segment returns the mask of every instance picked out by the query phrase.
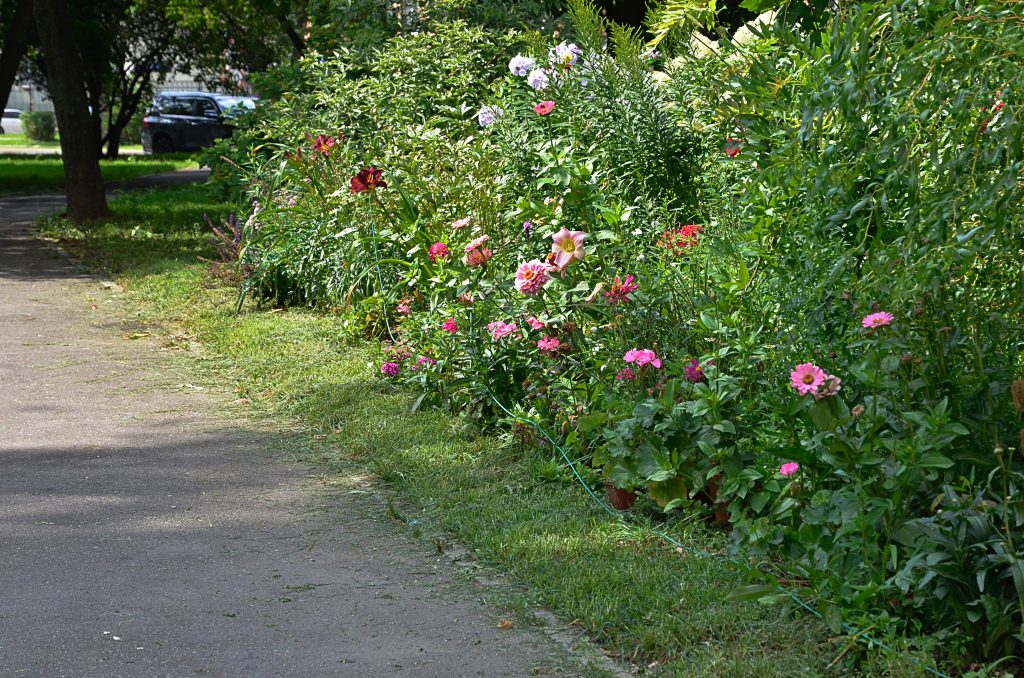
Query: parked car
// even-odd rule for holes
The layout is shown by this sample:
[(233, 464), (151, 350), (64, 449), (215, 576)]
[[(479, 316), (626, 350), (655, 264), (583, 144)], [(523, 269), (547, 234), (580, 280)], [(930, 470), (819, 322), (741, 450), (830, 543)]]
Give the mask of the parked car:
[(22, 130), (20, 118), (22, 111), (17, 109), (4, 109), (2, 118), (0, 118), (0, 134), (21, 134)]
[(255, 108), (256, 98), (199, 92), (162, 92), (155, 97), (152, 107), (143, 119), (142, 143), (145, 154), (196, 150), (213, 145), (216, 139), (230, 137), (233, 127), (233, 121), (240, 110)]

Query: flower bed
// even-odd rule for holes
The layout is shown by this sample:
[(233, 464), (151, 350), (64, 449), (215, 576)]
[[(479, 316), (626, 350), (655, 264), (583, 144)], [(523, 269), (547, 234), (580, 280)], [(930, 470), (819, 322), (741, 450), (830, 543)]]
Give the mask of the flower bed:
[[(489, 424), (508, 423), (498, 404), (542, 424), (619, 488), (646, 493), (665, 511), (711, 512), (728, 503), (735, 554), (783, 559), (786, 580), (808, 582), (837, 632), (846, 621), (896, 634), (933, 634), (953, 656), (993, 658), (1020, 651), (1024, 585), (1019, 440), (1024, 394), (1024, 300), (1018, 256), (1024, 250), (1019, 173), (1024, 162), (1012, 59), (993, 46), (1023, 36), (994, 9), (957, 17), (953, 5), (935, 0), (916, 8), (860, 9), (834, 24), (827, 44), (781, 25), (753, 51), (738, 49), (676, 63), (662, 76), (653, 57), (631, 33), (614, 29), (606, 52), (601, 20), (576, 4), (577, 38), (511, 55), (506, 70), (458, 117), (429, 103), (375, 135), (351, 123), (326, 132), (311, 114), (309, 137), (282, 144), (288, 163), (257, 165), (254, 195), (261, 208), (250, 225), (251, 291), (336, 306), (348, 328), (387, 338), (380, 377), (415, 385), (437, 403)], [(952, 49), (965, 69), (957, 88), (934, 73)], [(282, 105), (261, 133), (285, 135), (295, 111)], [(986, 47), (961, 55), (957, 40), (978, 33), (992, 37)]]

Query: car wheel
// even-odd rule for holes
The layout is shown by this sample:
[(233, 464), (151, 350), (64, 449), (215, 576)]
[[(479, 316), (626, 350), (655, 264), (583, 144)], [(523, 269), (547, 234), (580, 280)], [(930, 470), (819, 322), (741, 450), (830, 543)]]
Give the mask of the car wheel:
[(171, 139), (165, 136), (161, 136), (153, 140), (153, 153), (169, 153), (174, 151), (174, 145)]

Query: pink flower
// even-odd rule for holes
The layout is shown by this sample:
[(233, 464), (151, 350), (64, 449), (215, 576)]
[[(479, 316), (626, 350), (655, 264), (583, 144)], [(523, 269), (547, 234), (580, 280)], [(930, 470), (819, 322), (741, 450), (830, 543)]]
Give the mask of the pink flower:
[(678, 256), (686, 255), (690, 249), (698, 243), (698, 236), (703, 231), (703, 226), (696, 224), (688, 224), (681, 227), (666, 230), (658, 241), (658, 245), (666, 249), (669, 253)]
[(467, 253), (471, 252), (472, 250), (480, 248), (485, 243), (489, 241), (489, 235), (482, 235), (475, 239), (465, 246), (464, 251)]
[(549, 278), (547, 265), (536, 259), (521, 264), (518, 269), (515, 278), (515, 286), (516, 290), (526, 295), (535, 295), (539, 293)]
[(543, 338), (538, 341), (537, 345), (540, 350), (555, 353), (559, 350), (561, 342), (557, 337), (549, 337), (545, 334)]
[(814, 397), (818, 400), (836, 395), (841, 389), (842, 380), (834, 375), (826, 375), (825, 382), (818, 391), (814, 393)]
[(553, 241), (552, 250), (555, 265), (560, 271), (564, 271), (574, 260), (583, 260), (585, 256), (583, 245), (587, 234), (581, 231), (570, 231), (564, 227), (552, 236)]
[(315, 153), (319, 153), (325, 157), (329, 155), (330, 149), (339, 141), (333, 137), (320, 134), (315, 137), (315, 139), (308, 133), (306, 133), (306, 137), (312, 144), (312, 148)]
[(631, 381), (635, 380), (637, 375), (634, 371), (627, 367), (622, 369), (616, 376), (616, 381)]
[(399, 373), (400, 369), (400, 364), (393, 362), (386, 362), (381, 365), (380, 371), (384, 374), (389, 377), (395, 377)]
[(662, 361), (657, 356), (653, 350), (647, 349), (638, 349), (634, 348), (626, 352), (623, 357), (623, 360), (628, 363), (634, 363), (639, 367), (649, 364), (656, 368), (662, 368)]
[(465, 217), (454, 221), (451, 225), (451, 229), (457, 230), (464, 229), (472, 223), (472, 217)]
[(471, 267), (476, 267), (484, 265), (492, 256), (492, 252), (487, 248), (479, 248), (468, 252), (466, 255), (466, 264)]
[(532, 329), (537, 331), (541, 330), (545, 328), (545, 324), (532, 315), (525, 321)]
[(783, 477), (788, 477), (796, 473), (800, 468), (799, 464), (795, 462), (789, 462), (781, 465), (779, 472)]
[(435, 242), (429, 249), (429, 257), (434, 264), (439, 260), (446, 260), (450, 258), (451, 253), (447, 245), (441, 242)]
[(475, 302), (474, 296), (472, 292), (465, 292), (459, 295), (459, 301), (463, 304), (467, 306), (472, 306)]
[(451, 334), (455, 334), (458, 330), (457, 324), (454, 318), (450, 318), (441, 325), (441, 329)]
[(791, 373), (791, 386), (796, 389), (800, 395), (805, 395), (809, 393), (816, 394), (821, 386), (825, 381), (827, 376), (825, 372), (819, 367), (811, 363), (804, 363), (796, 366)]
[(534, 111), (539, 115), (543, 117), (549, 115), (553, 110), (555, 105), (553, 101), (546, 100), (540, 102), (534, 106)]
[(438, 362), (436, 360), (427, 356), (421, 356), (410, 369), (414, 371), (424, 365), (434, 365)]
[(865, 328), (875, 328), (889, 325), (893, 322), (894, 318), (892, 314), (883, 311), (883, 312), (872, 313), (862, 319), (862, 326)]
[(489, 323), (487, 327), (492, 337), (496, 341), (511, 335), (519, 329), (515, 323), (506, 323), (502, 321), (495, 321), (490, 323)]
[[(689, 365), (687, 365), (684, 369), (686, 377), (691, 383), (707, 383), (708, 379), (704, 373), (703, 368), (697, 359), (692, 359)], [(713, 361), (708, 361), (708, 364), (713, 364)]]
[(397, 304), (396, 308), (396, 312), (400, 315), (409, 315), (411, 311), (409, 300), (403, 299)]
[(606, 299), (608, 303), (614, 305), (619, 302), (628, 303), (629, 299), (628, 295), (639, 288), (638, 284), (634, 282), (634, 276), (628, 274), (621, 283), (619, 277), (615, 276), (614, 281), (610, 289), (604, 293)]

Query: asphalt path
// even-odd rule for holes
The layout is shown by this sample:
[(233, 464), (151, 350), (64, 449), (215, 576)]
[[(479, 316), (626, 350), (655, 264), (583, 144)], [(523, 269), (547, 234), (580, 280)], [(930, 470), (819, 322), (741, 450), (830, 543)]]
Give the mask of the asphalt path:
[[(278, 434), (226, 415), (225, 395), (187, 383), (177, 361), (152, 337), (133, 338), (120, 289), (83, 274), (64, 256), (32, 235), (30, 221), (64, 204), (61, 195), (0, 198), (0, 676), (473, 676), (578, 675), (582, 672), (548, 631), (502, 622), (509, 614), (488, 604), (490, 588), (465, 575), (426, 540), (407, 537), (408, 529), (387, 519), (382, 504), (358, 484), (330, 489), (305, 466), (279, 458), (266, 449)], [(202, 174), (181, 173), (132, 181), (134, 187), (201, 179)]]

